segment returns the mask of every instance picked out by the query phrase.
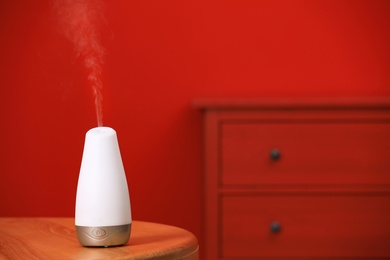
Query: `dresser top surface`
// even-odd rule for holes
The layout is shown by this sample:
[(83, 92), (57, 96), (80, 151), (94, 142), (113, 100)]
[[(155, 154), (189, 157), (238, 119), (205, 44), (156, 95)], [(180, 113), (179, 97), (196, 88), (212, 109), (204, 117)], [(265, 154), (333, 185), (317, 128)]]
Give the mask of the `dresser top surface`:
[(193, 106), (202, 109), (211, 109), (215, 110), (224, 109), (268, 109), (291, 108), (303, 108), (301, 109), (310, 108), (337, 108), (341, 109), (345, 108), (352, 109), (364, 108), (369, 109), (390, 109), (390, 98), (379, 97), (371, 98), (257, 98), (239, 98), (237, 99), (227, 98), (193, 99)]

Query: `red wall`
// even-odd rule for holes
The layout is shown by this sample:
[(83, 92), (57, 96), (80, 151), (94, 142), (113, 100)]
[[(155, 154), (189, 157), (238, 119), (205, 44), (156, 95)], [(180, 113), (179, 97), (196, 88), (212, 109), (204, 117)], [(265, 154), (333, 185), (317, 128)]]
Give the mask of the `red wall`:
[[(102, 43), (106, 51), (103, 73), (103, 123), (117, 130), (120, 146), (129, 184), (134, 219), (167, 223), (188, 229), (200, 238), (202, 209), (201, 158), (201, 113), (190, 105), (193, 98), (227, 97), (256, 98), (279, 97), (343, 97), (390, 96), (390, 1), (369, 0), (245, 1), (154, 1), (133, 0), (129, 1), (105, 1), (104, 13), (105, 21), (102, 27)], [(51, 7), (51, 1), (3, 0), (0, 4), (0, 216), (73, 216), (76, 188), (85, 132), (96, 125), (92, 93), (80, 58), (75, 57), (72, 43), (61, 34)]]

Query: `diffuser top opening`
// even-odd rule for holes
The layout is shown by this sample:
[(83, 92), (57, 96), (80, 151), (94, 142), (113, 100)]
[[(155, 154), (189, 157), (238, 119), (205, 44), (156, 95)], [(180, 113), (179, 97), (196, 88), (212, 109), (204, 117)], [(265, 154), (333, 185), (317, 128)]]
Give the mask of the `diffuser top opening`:
[(106, 135), (111, 135), (116, 133), (115, 130), (109, 127), (96, 127), (91, 129), (86, 133), (90, 135), (92, 134), (93, 135), (101, 135), (99, 136)]

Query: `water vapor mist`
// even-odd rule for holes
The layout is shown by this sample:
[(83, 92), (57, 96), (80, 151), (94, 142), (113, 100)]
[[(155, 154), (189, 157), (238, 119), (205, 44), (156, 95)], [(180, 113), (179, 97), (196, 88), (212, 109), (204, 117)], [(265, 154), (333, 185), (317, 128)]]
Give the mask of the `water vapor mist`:
[(88, 71), (88, 81), (90, 82), (94, 95), (98, 127), (103, 125), (102, 104), (102, 86), (103, 88), (101, 77), (103, 62), (105, 51), (101, 43), (99, 29), (104, 20), (103, 15), (103, 3), (99, 0), (54, 0), (54, 8), (60, 29), (67, 38), (73, 43), (75, 51), (75, 55), (83, 59), (84, 65)]

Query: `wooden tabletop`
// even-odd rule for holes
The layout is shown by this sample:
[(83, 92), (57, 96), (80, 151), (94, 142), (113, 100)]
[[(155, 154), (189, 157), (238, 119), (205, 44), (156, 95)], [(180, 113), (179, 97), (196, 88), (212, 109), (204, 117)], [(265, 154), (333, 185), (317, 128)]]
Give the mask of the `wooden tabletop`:
[(0, 259), (127, 259), (131, 260), (138, 259), (153, 259), (157, 260), (166, 259), (198, 260), (198, 244), (197, 240), (193, 234), (183, 229), (177, 227), (147, 222), (133, 221), (130, 239), (126, 245), (117, 247), (101, 248), (96, 248), (84, 247), (79, 244), (75, 231), (74, 218), (0, 218)]

